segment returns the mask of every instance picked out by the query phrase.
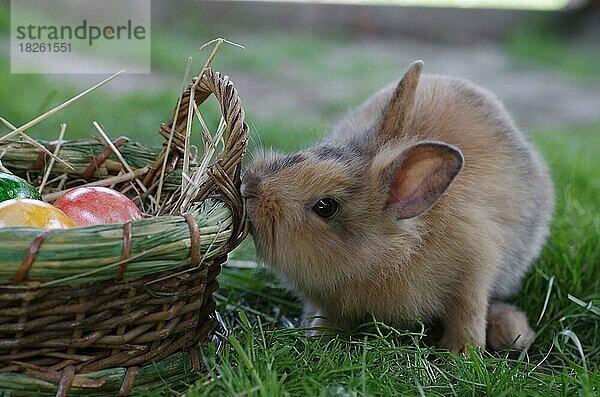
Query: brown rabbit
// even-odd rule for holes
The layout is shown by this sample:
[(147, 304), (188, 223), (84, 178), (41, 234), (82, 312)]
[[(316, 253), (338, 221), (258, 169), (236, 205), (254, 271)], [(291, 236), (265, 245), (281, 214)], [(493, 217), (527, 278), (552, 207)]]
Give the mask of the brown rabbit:
[(406, 320), (420, 319), (426, 322), (441, 320), (445, 330), (439, 346), (457, 352), (464, 351), (467, 341), (483, 346), (487, 343), (492, 350), (512, 347), (521, 350), (529, 346), (535, 336), (519, 308), (501, 302), (517, 292), (523, 277), (544, 244), (553, 207), (553, 188), (547, 169), (534, 148), (516, 128), (506, 110), (492, 94), (463, 80), (431, 75), (420, 76), (423, 63), (414, 62), (396, 87), (388, 87), (351, 112), (333, 131), (323, 143), (289, 155), (264, 153), (250, 165), (243, 178), (242, 189), (258, 254), (327, 321), (317, 319), (314, 325), (328, 324), (349, 328), (375, 316), (378, 320), (401, 325)]

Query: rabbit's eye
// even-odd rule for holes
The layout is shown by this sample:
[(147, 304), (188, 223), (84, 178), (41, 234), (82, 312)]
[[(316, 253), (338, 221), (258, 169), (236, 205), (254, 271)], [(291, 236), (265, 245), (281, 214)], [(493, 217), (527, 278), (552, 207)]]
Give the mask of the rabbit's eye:
[(313, 206), (313, 210), (316, 214), (325, 219), (329, 219), (335, 216), (339, 211), (339, 203), (335, 200), (331, 198), (322, 198)]

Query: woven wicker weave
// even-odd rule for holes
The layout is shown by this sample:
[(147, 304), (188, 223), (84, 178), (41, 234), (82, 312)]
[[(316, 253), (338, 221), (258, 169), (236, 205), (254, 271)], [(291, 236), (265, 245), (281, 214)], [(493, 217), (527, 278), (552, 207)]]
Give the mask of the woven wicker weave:
[[(243, 201), (239, 193), (239, 176), (242, 158), (246, 149), (248, 129), (239, 97), (228, 77), (207, 69), (198, 82), (194, 81), (183, 93), (175, 119), (161, 126), (160, 132), (166, 138), (163, 148), (150, 165), (141, 159), (138, 170), (148, 191), (156, 191), (163, 163), (167, 155), (168, 172), (181, 169), (190, 96), (198, 105), (214, 93), (228, 126), (223, 150), (207, 171), (209, 177), (187, 213), (176, 215), (166, 215), (120, 225), (95, 226), (100, 236), (94, 244), (115, 244), (115, 234), (121, 251), (120, 258), (93, 275), (101, 280), (90, 282), (84, 277), (76, 277), (62, 283), (35, 274), (36, 262), (44, 259), (44, 244), (82, 229), (41, 231), (14, 229), (18, 239), (28, 246), (8, 282), (0, 286), (0, 388), (12, 389), (13, 395), (48, 394), (50, 389), (60, 396), (81, 393), (87, 395), (128, 395), (134, 387), (152, 384), (146, 374), (160, 361), (165, 369), (164, 380), (201, 367), (197, 345), (206, 339), (213, 328), (215, 303), (210, 295), (219, 287), (215, 279), (226, 256), (246, 235)], [(102, 168), (104, 162), (110, 161), (111, 151), (99, 144), (91, 153), (89, 166), (76, 168), (68, 177), (72, 181), (101, 179), (114, 176), (118, 170)], [(161, 247), (147, 246), (148, 237), (140, 235), (143, 226), (161, 220), (172, 226), (163, 233), (183, 236), (184, 248), (162, 254)], [(202, 234), (210, 228), (202, 214), (228, 206), (231, 212), (221, 234), (217, 233), (209, 247)], [(140, 276), (134, 269), (134, 264), (154, 249), (159, 253), (151, 258), (158, 271)], [(29, 165), (29, 170), (42, 167), (46, 159), (41, 154), (36, 163)], [(2, 161), (10, 168), (11, 156), (5, 156)], [(170, 190), (165, 188), (164, 194), (173, 194), (176, 185)], [(173, 125), (172, 145), (167, 145)], [(126, 145), (125, 141), (116, 141), (114, 145)], [(26, 171), (12, 168), (15, 173)]]

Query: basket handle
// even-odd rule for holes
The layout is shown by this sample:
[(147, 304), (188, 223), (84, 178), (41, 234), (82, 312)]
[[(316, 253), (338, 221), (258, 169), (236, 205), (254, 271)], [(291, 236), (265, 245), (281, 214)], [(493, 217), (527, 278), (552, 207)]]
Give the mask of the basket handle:
[[(207, 172), (211, 179), (203, 187), (194, 201), (203, 201), (217, 189), (221, 192), (216, 197), (238, 211), (232, 211), (234, 225), (232, 237), (226, 249), (231, 249), (241, 242), (247, 233), (247, 226), (244, 201), (241, 196), (240, 189), (241, 162), (247, 148), (249, 128), (244, 120), (245, 114), (238, 93), (229, 77), (207, 67), (198, 82), (196, 77), (183, 92), (170, 120), (160, 125), (160, 133), (165, 139), (161, 152), (144, 178), (144, 185), (150, 187), (159, 179), (165, 156), (167, 156), (167, 171), (172, 172), (184, 155), (189, 106), (192, 90), (194, 90), (194, 101), (198, 107), (213, 93), (220, 106), (220, 110), (227, 127), (223, 150), (218, 156), (214, 164), (210, 166)], [(174, 125), (174, 130), (170, 149), (167, 154), (167, 143), (171, 135), (171, 130)]]

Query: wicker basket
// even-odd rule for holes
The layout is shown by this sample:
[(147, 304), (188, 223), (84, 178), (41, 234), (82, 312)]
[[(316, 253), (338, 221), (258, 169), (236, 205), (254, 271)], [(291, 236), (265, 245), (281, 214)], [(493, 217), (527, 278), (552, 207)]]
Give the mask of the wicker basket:
[[(173, 381), (200, 368), (198, 345), (207, 339), (215, 324), (215, 305), (211, 294), (219, 287), (215, 279), (226, 256), (246, 235), (243, 201), (239, 193), (239, 176), (242, 158), (246, 149), (248, 129), (238, 95), (228, 77), (207, 69), (199, 81), (194, 81), (183, 93), (172, 119), (159, 130), (166, 140), (162, 150), (143, 150), (143, 145), (123, 139), (113, 142), (124, 155), (133, 149), (139, 154), (128, 159), (149, 192), (163, 189), (162, 197), (177, 197), (180, 181), (190, 97), (199, 105), (213, 93), (219, 102), (227, 130), (222, 151), (207, 169), (207, 179), (184, 214), (162, 215), (120, 225), (104, 225), (73, 229), (43, 231), (27, 228), (0, 228), (0, 246), (23, 247), (20, 258), (4, 258), (15, 271), (10, 274), (0, 274), (0, 335), (0, 391), (7, 390), (12, 395), (116, 395), (128, 395), (135, 387), (150, 388), (166, 381)], [(73, 152), (75, 171), (57, 166), (57, 174), (67, 173), (66, 186), (117, 177), (127, 172), (108, 146), (94, 140), (63, 143), (61, 154)], [(42, 152), (34, 164), (23, 161), (25, 150), (38, 150), (13, 140), (0, 146), (3, 164), (15, 173), (31, 177), (35, 169), (43, 170), (46, 159)], [(61, 272), (69, 267), (77, 267), (79, 260), (61, 261), (61, 247), (66, 251), (75, 244), (81, 263), (100, 254), (107, 262), (93, 271), (69, 277)], [(159, 181), (163, 163), (170, 173), (163, 183)], [(47, 246), (58, 247), (51, 255), (44, 252)], [(116, 183), (116, 189), (122, 189), (127, 185)], [(217, 226), (214, 214), (221, 214)], [(83, 237), (88, 230), (94, 238)], [(152, 238), (159, 233), (163, 240)]]

